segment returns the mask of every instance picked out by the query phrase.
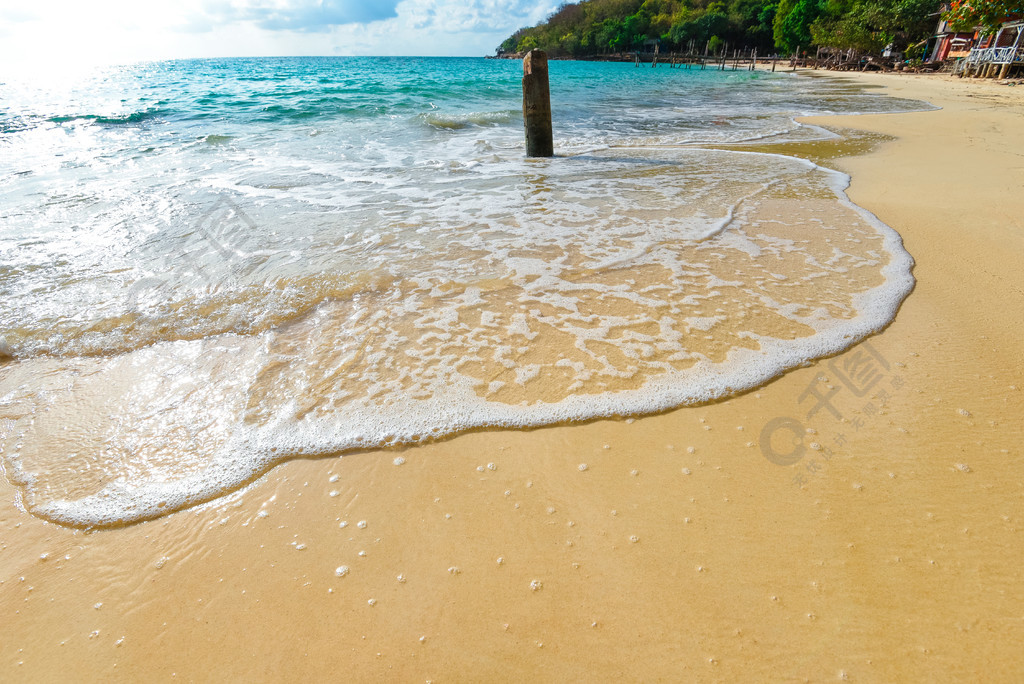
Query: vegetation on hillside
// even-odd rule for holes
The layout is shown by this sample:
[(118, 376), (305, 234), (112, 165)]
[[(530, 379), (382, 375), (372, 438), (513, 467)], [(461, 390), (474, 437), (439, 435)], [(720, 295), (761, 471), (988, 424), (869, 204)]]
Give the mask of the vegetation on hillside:
[(972, 30), (976, 25), (982, 28), (983, 33), (990, 35), (996, 33), (1003, 21), (1012, 16), (1018, 17), (1024, 14), (1024, 0), (953, 0), (950, 9), (944, 16), (957, 30)]
[[(498, 52), (523, 52), (538, 47), (554, 57), (581, 57), (640, 50), (657, 40), (661, 51), (680, 51), (692, 46), (701, 54), (706, 48), (713, 54), (724, 47), (754, 49), (764, 54), (778, 51), (787, 54), (821, 45), (837, 48), (876, 52), (891, 44), (899, 50), (914, 45), (929, 36), (935, 25), (940, 7), (940, 0), (584, 0), (564, 5), (540, 25), (519, 30), (499, 45)], [(1012, 3), (1021, 0), (997, 0)]]

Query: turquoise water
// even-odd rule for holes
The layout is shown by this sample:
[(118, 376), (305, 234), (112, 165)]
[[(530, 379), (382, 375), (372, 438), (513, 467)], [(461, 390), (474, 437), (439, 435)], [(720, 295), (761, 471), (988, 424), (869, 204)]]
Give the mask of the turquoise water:
[(551, 62), (556, 159), (524, 160), (519, 62), (477, 59), (296, 58), (177, 61), (107, 69), (70, 82), (8, 78), (0, 92), (0, 443), (8, 476), (23, 486), (28, 510), (62, 523), (97, 526), (149, 518), (231, 492), (286, 458), (422, 441), (483, 425), (514, 427), (650, 412), (709, 400), (757, 385), (812, 358), (836, 352), (889, 322), (912, 283), (909, 258), (895, 233), (845, 199), (846, 177), (796, 158), (708, 149), (726, 143), (804, 141), (831, 135), (793, 120), (803, 114), (899, 111), (927, 106), (882, 97), (837, 81), (760, 72), (641, 68), (619, 63)]

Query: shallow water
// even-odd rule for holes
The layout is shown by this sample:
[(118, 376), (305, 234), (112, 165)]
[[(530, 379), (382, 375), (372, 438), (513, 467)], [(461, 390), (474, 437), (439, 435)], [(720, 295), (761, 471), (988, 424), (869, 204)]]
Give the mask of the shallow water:
[(455, 59), (270, 59), (171, 62), (105, 71), (68, 89), (13, 81), (0, 85), (0, 142), (9, 152), (1, 163), (0, 352), (0, 442), (8, 477), (22, 485), (29, 511), (68, 525), (109, 525), (150, 518), (233, 491), (283, 459), (430, 439), (478, 426), (528, 426), (655, 411), (730, 395), (848, 345), (887, 324), (912, 286), (911, 261), (894, 232), (845, 199), (846, 177), (797, 158), (707, 149), (700, 144), (802, 141), (830, 135), (792, 121), (797, 114), (905, 110), (924, 105), (878, 97), (829, 80), (766, 73), (636, 69), (631, 64), (551, 63), (557, 159), (523, 159), (517, 62)]

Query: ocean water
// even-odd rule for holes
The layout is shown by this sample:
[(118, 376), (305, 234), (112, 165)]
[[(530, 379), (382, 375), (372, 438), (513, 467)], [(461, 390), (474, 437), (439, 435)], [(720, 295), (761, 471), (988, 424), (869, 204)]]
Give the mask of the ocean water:
[(101, 527), (152, 518), (235, 491), (283, 460), (431, 440), (479, 426), (521, 427), (652, 412), (714, 400), (765, 383), (782, 372), (843, 349), (888, 324), (912, 286), (912, 261), (895, 232), (846, 199), (846, 176), (793, 157), (727, 149), (732, 143), (806, 141), (833, 135), (793, 121), (801, 114), (907, 111), (928, 105), (882, 97), (832, 79), (764, 72), (634, 68), (632, 64), (551, 62), (556, 158), (524, 159), (519, 62), (478, 59), (298, 58), (177, 61), (104, 69), (76, 79), (5, 78), (0, 93), (0, 456), (28, 511), (63, 524)]

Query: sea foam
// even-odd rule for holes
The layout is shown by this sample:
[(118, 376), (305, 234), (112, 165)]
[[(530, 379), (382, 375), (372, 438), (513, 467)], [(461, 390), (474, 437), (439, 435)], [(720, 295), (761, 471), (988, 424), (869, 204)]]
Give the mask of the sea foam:
[(503, 60), (355, 59), (190, 60), (121, 67), (69, 81), (66, 91), (33, 79), (0, 83), (4, 215), (0, 227), (0, 456), (28, 511), (63, 524), (104, 527), (153, 518), (236, 491), (284, 460), (429, 441), (481, 426), (521, 427), (648, 413), (728, 396), (849, 346), (887, 324), (912, 286), (911, 262), (897, 234), (845, 198), (846, 176), (785, 156), (696, 148), (700, 145), (817, 140), (833, 134), (794, 122), (796, 114), (922, 108), (831, 81), (760, 72), (635, 68), (625, 63), (552, 62), (551, 78), (558, 158), (523, 159), (519, 64)]
[[(911, 260), (895, 232), (845, 198), (846, 176), (797, 159), (767, 154), (699, 150), (617, 149), (585, 160), (551, 160), (548, 180), (512, 184), (484, 179), (476, 190), (431, 200), (443, 209), (445, 242), (420, 249), (376, 239), (378, 286), (321, 302), (297, 317), (254, 335), (220, 334), (199, 339), (162, 342), (111, 357), (25, 360), (0, 376), (5, 400), (4, 455), (32, 513), (67, 525), (104, 526), (152, 518), (232, 492), (283, 460), (427, 441), (479, 426), (523, 427), (645, 413), (715, 400), (762, 384), (787, 370), (841, 350), (888, 324), (912, 286)], [(425, 213), (415, 222), (421, 234), (443, 229)]]

